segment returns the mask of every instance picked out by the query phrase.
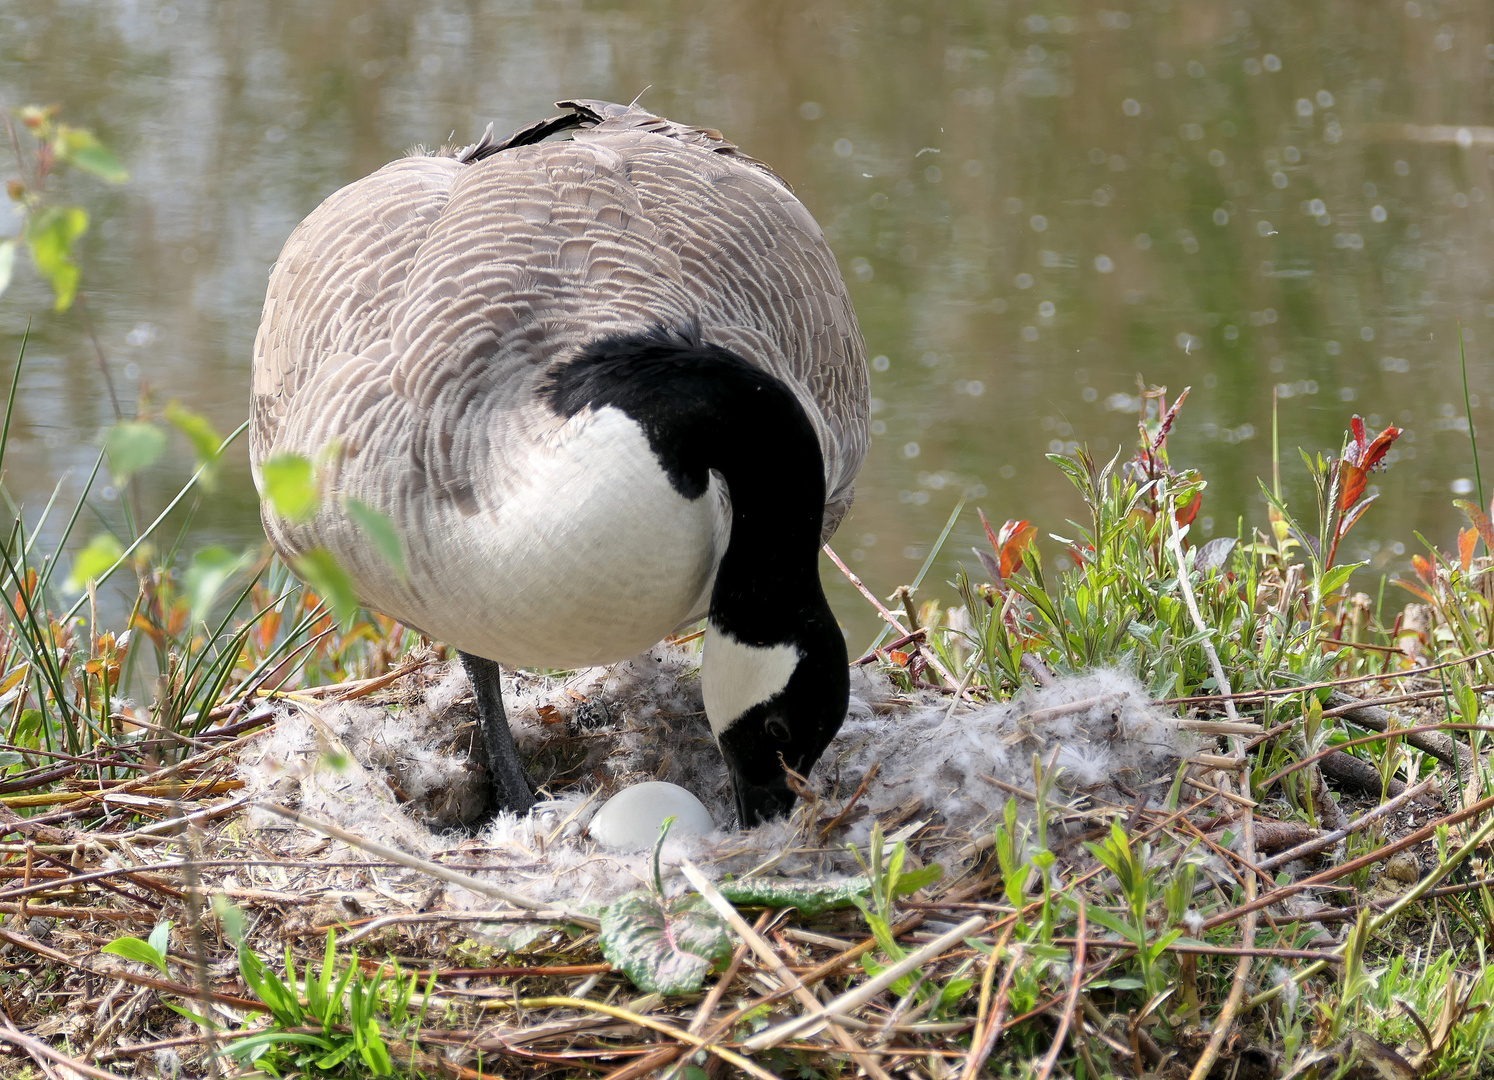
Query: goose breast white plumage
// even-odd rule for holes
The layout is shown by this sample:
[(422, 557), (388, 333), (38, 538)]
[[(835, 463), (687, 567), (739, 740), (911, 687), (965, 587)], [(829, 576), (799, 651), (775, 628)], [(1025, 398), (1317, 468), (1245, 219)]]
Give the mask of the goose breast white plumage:
[[(594, 121), (571, 140), (514, 146), (477, 162), (444, 155), (408, 156), (334, 193), (295, 230), (273, 269), (255, 352), (251, 457), (258, 483), (264, 461), (289, 452), (320, 462), (325, 500), (312, 522), (294, 523), (265, 510), (266, 531), (288, 558), (325, 547), (350, 574), (361, 601), (468, 653), (518, 665), (567, 666), (604, 662), (635, 654), (678, 625), (703, 613), (730, 523), (719, 478), (712, 498), (686, 500), (671, 487), (636, 423), (608, 407), (563, 420), (536, 395), (549, 371), (601, 336), (697, 326), (701, 339), (727, 348), (785, 381), (801, 402), (821, 443), (826, 485), (825, 536), (845, 513), (866, 447), (867, 388), (863, 344), (840, 274), (815, 220), (781, 180), (713, 133), (670, 123), (636, 107), (579, 101)], [(353, 498), (389, 516), (404, 544), (405, 574), (398, 574), (359, 530), (345, 508)]]

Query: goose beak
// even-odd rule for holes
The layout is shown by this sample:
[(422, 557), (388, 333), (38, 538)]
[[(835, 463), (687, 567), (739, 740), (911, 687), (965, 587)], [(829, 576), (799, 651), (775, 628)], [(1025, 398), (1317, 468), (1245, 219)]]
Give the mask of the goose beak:
[(747, 782), (737, 775), (733, 775), (733, 788), (740, 822), (743, 828), (749, 828), (788, 814), (797, 798), (789, 788), (786, 776), (780, 775), (764, 786)]

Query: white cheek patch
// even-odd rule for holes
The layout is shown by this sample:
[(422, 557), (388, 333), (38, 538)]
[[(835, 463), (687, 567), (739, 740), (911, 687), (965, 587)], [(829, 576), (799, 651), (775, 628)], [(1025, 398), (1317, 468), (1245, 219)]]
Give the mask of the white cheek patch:
[(713, 733), (718, 739), (738, 719), (751, 708), (769, 700), (785, 688), (803, 655), (796, 646), (786, 643), (769, 646), (756, 646), (742, 642), (708, 622), (705, 638), (702, 672), (702, 689), (707, 716)]

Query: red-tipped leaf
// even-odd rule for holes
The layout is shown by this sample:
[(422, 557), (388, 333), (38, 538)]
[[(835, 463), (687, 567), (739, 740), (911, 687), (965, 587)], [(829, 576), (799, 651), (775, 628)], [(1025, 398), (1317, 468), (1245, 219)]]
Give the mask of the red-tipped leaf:
[(1393, 425), (1388, 426), (1372, 439), (1369, 438), (1362, 419), (1356, 415), (1350, 419), (1351, 437), (1345, 449), (1345, 461), (1368, 472), (1379, 466), (1391, 445), (1402, 433), (1402, 429)]
[(1037, 528), (1025, 520), (1009, 520), (1003, 526), (998, 536), (997, 550), (1000, 558), (1000, 568), (1003, 579), (1022, 568), (1024, 554), (1036, 536)]
[(1378, 500), (1378, 494), (1369, 497), (1351, 508), (1341, 516), (1338, 528), (1338, 535), (1341, 540), (1374, 501)]
[(1465, 500), (1454, 500), (1453, 504), (1463, 513), (1477, 533), (1489, 548), (1494, 553), (1494, 526), (1488, 514), (1484, 513), (1477, 505)]
[(1347, 456), (1339, 463), (1340, 478), (1338, 508), (1341, 513), (1349, 509), (1362, 495), (1367, 483), (1367, 472), (1362, 466), (1352, 463)]
[(1397, 578), (1392, 582), (1406, 590), (1430, 605), (1435, 603), (1434, 597), (1429, 593), (1418, 585), (1412, 583), (1404, 579)]
[(1190, 525), (1194, 520), (1201, 506), (1202, 492), (1195, 492), (1192, 499), (1186, 504), (1176, 509), (1175, 516), (1178, 526), (1183, 527)]
[(1461, 570), (1466, 574), (1470, 570), (1471, 563), (1479, 538), (1479, 531), (1474, 527), (1469, 527), (1458, 531), (1458, 547)]
[(1367, 470), (1375, 469), (1389, 450), (1392, 444), (1402, 433), (1402, 429), (1393, 425), (1378, 434), (1366, 450), (1362, 465)]

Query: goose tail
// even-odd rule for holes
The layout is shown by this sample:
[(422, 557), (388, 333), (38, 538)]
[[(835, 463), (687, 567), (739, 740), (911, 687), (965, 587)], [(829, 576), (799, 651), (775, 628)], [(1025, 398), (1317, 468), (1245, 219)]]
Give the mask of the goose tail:
[(791, 190), (791, 186), (765, 163), (745, 153), (717, 130), (678, 123), (656, 115), (634, 103), (628, 105), (592, 99), (575, 99), (555, 103), (557, 108), (570, 110), (564, 114), (529, 124), (502, 140), (495, 140), (491, 123), (477, 142), (456, 152), (455, 156), (463, 164), (475, 163), (514, 147), (532, 145), (569, 130), (582, 129), (637, 130), (659, 135), (737, 160), (759, 170)]

